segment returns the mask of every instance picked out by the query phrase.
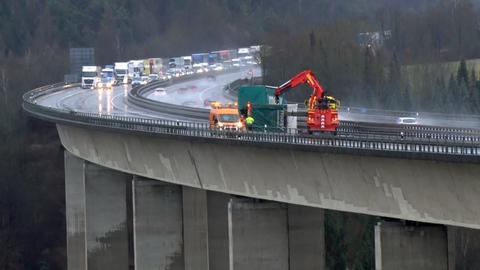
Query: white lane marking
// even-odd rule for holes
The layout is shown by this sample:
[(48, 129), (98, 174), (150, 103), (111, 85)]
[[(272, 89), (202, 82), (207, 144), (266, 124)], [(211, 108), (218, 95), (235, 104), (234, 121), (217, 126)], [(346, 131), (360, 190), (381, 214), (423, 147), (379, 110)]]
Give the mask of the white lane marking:
[[(221, 91), (216, 91), (212, 92), (212, 98), (215, 101), (226, 102), (230, 102), (231, 100), (226, 99), (223, 94), (223, 88), (228, 84), (232, 82), (236, 79), (244, 78), (246, 70), (242, 70), (237, 72), (228, 74), (222, 74), (217, 76), (217, 80), (214, 82), (215, 86), (210, 86), (198, 93), (190, 93), (183, 95), (174, 95), (177, 89), (182, 88), (188, 88), (189, 85), (196, 85), (201, 84), (202, 80), (204, 83), (206, 79), (204, 78), (193, 81), (186, 82), (182, 82), (178, 84), (171, 85), (166, 87), (167, 92), (172, 94), (164, 96), (155, 96), (153, 92), (152, 92), (145, 96), (146, 98), (151, 99), (156, 101), (167, 102), (178, 105), (182, 105), (182, 102), (178, 102), (178, 100), (184, 101), (185, 99), (192, 98), (194, 94), (200, 99), (200, 103), (196, 103), (195, 107), (202, 108), (208, 108), (208, 106), (204, 106), (205, 96), (208, 91), (212, 89), (217, 87)], [(213, 94), (218, 92), (219, 95), (213, 95)]]
[(208, 107), (209, 106), (205, 106), (205, 101), (204, 94), (208, 91), (215, 88), (221, 86), (219, 85), (215, 85), (217, 86), (213, 86), (205, 89), (201, 92), (199, 94), (200, 100), (202, 104), (201, 105), (203, 104), (202, 108)]
[[(128, 105), (125, 101), (125, 96), (124, 98), (123, 93), (119, 93), (121, 94), (114, 95), (111, 99), (110, 101), (114, 109), (116, 109), (121, 112), (124, 112), (116, 115), (125, 115), (123, 116), (131, 115), (133, 116), (137, 115), (151, 118), (156, 119), (163, 119), (178, 120), (180, 119), (164, 118), (159, 115), (150, 114), (145, 112), (129, 110), (127, 109)], [(116, 99), (120, 99), (122, 104), (123, 104), (124, 109), (120, 108), (120, 106), (116, 105), (115, 101)]]
[(83, 94), (85, 89), (80, 88), (74, 90), (81, 90), (61, 98), (57, 100), (55, 104), (56, 108), (63, 109), (61, 108), (66, 109), (71, 111), (75, 109), (73, 108), (72, 108), (66, 104), (66, 101), (72, 97), (82, 94)]

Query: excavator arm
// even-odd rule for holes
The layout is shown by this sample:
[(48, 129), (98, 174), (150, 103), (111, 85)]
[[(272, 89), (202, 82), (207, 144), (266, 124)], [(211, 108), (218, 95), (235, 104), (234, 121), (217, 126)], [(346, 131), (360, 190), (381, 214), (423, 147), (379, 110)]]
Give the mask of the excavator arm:
[(325, 92), (323, 88), (314, 74), (311, 70), (305, 70), (294, 77), (280, 86), (275, 89), (275, 95), (277, 103), (280, 96), (289, 90), (297, 87), (306, 83), (313, 89), (313, 93), (310, 97), (309, 103), (309, 107), (315, 106), (316, 102), (324, 98)]

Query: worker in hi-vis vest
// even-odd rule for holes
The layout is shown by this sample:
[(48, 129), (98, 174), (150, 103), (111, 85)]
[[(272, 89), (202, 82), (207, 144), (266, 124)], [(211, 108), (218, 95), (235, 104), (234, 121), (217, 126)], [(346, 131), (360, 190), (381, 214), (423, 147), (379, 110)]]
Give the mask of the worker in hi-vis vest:
[(252, 129), (254, 122), (254, 118), (252, 116), (248, 116), (246, 119), (247, 128), (248, 130), (252, 130)]

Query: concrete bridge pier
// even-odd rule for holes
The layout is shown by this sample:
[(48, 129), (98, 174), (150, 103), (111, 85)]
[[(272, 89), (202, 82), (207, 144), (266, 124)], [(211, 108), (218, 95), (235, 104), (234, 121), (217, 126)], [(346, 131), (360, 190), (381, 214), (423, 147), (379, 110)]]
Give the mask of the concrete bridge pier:
[(228, 249), (227, 206), (230, 196), (220, 193), (208, 192), (204, 190), (170, 184), (141, 177), (134, 177), (133, 184), (133, 221), (134, 239), (135, 269), (167, 269), (171, 270), (184, 269), (228, 269)]
[(251, 270), (270, 269), (289, 270), (288, 255), (288, 234), (287, 209), (285, 205), (279, 203), (258, 201), (251, 199), (232, 199), (229, 204), (229, 214), (228, 218), (229, 234), (230, 270)]
[(316, 269), (321, 270), (326, 269), (325, 264), (324, 215), (324, 211), (323, 209), (292, 205), (288, 205), (288, 221), (289, 243), (289, 256), (290, 270), (303, 270)]
[(376, 270), (413, 270), (417, 269), (428, 270), (445, 270), (449, 269), (449, 260), (453, 257), (449, 253), (447, 231), (446, 226), (425, 224), (410, 226), (406, 226), (401, 222), (393, 222), (381, 221), (375, 227), (375, 258)]
[(183, 236), (182, 195), (182, 190), (181, 186), (169, 184), (159, 181), (152, 180), (140, 177), (134, 177), (132, 183), (133, 223), (133, 238), (135, 269), (138, 270), (161, 269), (184, 270)]
[(208, 233), (208, 223), (207, 200), (207, 191), (189, 187), (183, 187), (183, 222), (184, 250), (185, 270), (209, 270), (209, 256)]
[(127, 219), (126, 186), (130, 176), (126, 174), (99, 166), (85, 161), (65, 151), (65, 175), (67, 239), (67, 264), (69, 270), (100, 269), (110, 269), (129, 270), (129, 264)]
[(303, 270), (310, 269), (325, 269), (324, 234), (324, 213), (322, 209), (291, 205), (272, 202), (260, 201), (252, 199), (232, 199), (229, 203), (229, 252), (230, 270), (265, 269)]
[(231, 196), (227, 194), (209, 191), (207, 194), (208, 227), (208, 232), (209, 270), (222, 270), (229, 269), (229, 245), (230, 243), (229, 238), (228, 215), (228, 207)]

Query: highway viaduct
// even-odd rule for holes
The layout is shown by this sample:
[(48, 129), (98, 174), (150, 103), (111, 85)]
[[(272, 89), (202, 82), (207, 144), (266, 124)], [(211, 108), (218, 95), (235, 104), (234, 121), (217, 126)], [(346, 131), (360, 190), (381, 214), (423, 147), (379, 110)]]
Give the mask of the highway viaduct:
[(57, 123), (60, 140), (65, 148), (65, 173), (68, 269), (325, 269), (324, 216), (324, 209), (358, 213), (418, 222), (417, 226), (405, 226), (399, 222), (385, 221), (375, 227), (376, 269), (457, 269), (459, 258), (457, 227), (480, 229), (480, 168), (478, 161), (480, 151), (477, 143), (468, 144), (454, 143), (447, 145), (435, 141), (409, 140), (382, 141), (375, 138), (302, 137), (283, 134), (250, 134), (239, 137), (220, 132), (213, 133), (200, 124), (88, 113), (79, 113), (46, 107), (33, 101), (51, 89), (34, 91), (25, 97), (24, 108), (37, 117)]

